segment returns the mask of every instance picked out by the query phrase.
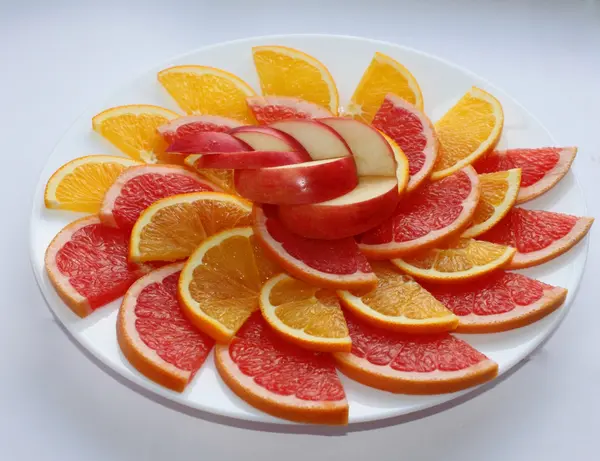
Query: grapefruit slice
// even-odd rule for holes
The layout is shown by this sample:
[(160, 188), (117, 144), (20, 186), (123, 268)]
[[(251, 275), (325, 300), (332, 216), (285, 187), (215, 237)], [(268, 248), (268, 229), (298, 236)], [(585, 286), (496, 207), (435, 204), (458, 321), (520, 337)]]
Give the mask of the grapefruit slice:
[(255, 118), (260, 125), (267, 125), (277, 121), (289, 119), (302, 119), (323, 118), (333, 116), (332, 112), (324, 107), (314, 103), (297, 98), (291, 97), (273, 96), (267, 97), (255, 97), (247, 98), (247, 103)]
[(457, 316), (459, 320), (456, 332), (465, 333), (488, 333), (505, 331), (521, 327), (532, 323), (553, 312), (563, 304), (568, 290), (546, 284), (517, 273), (500, 271), (474, 281), (464, 284), (441, 285), (437, 284), (423, 284), (426, 289)]
[(476, 209), (480, 194), (478, 177), (473, 167), (467, 167), (440, 181), (428, 183), (412, 194), (401, 200), (392, 216), (376, 227), (363, 234), (360, 238), (360, 248), (369, 258), (380, 259), (389, 259), (434, 246), (463, 230), (470, 221)]
[(373, 126), (383, 132), (399, 146), (408, 160), (410, 178), (406, 187), (407, 192), (413, 191), (425, 180), (430, 176), (438, 154), (438, 140), (431, 122), (424, 113), (405, 100), (393, 94), (388, 94), (379, 108), (372, 122)]
[(218, 191), (218, 187), (184, 168), (173, 165), (141, 165), (129, 169), (120, 175), (111, 187), (106, 192), (99, 215), (102, 222), (106, 225), (123, 229), (127, 231), (131, 230), (142, 212), (152, 204), (162, 198), (185, 193), (207, 191)]
[(330, 355), (306, 350), (287, 342), (276, 335), (258, 313), (254, 313), (247, 321), (229, 345), (221, 344), (217, 345), (215, 353), (215, 361), (218, 372), (229, 388), (239, 397), (256, 408), (273, 416), (297, 422), (317, 424), (348, 424), (348, 405), (343, 387), (336, 372), (334, 363)]
[(45, 266), (50, 280), (57, 292), (70, 309), (80, 317), (85, 317), (94, 310), (122, 296), (133, 282), (141, 275), (137, 267), (128, 264), (128, 235), (121, 230), (104, 227), (96, 216), (81, 218), (68, 225), (60, 231), (47, 248), (45, 259)]
[(354, 239), (350, 237), (337, 240), (321, 240), (304, 238), (290, 232), (277, 217), (276, 207), (255, 205), (253, 210), (254, 228), (257, 239), (264, 249), (268, 256), (281, 265), (288, 273), (301, 280), (319, 287), (346, 290), (363, 290), (368, 291), (376, 287), (377, 279), (366, 258), (359, 249)]
[(335, 292), (325, 289), (318, 288), (284, 274), (280, 274), (270, 280), (262, 287), (259, 299), (262, 315), (272, 328), (289, 341), (307, 349), (326, 352), (341, 351), (350, 351), (351, 343), (340, 304)]
[(166, 141), (168, 145), (172, 144), (175, 140), (181, 137), (186, 138), (197, 133), (206, 132), (228, 132), (232, 129), (239, 127), (243, 125), (240, 121), (226, 117), (214, 115), (195, 115), (193, 116), (185, 116), (174, 119), (169, 123), (158, 127), (158, 131)]
[(365, 385), (389, 392), (407, 394), (436, 394), (456, 392), (491, 380), (497, 375), (498, 365), (465, 342), (447, 333), (431, 335), (411, 335), (387, 331), (368, 325), (347, 313), (346, 319), (352, 340), (352, 353), (335, 353), (334, 356), (338, 369), (347, 376)]
[(411, 277), (400, 273), (394, 266), (387, 262), (373, 262), (372, 267), (378, 279), (378, 285), (376, 289), (362, 296), (358, 296), (348, 291), (338, 291), (338, 295), (341, 299), (345, 307), (363, 321), (387, 330), (411, 333), (434, 333), (456, 329), (458, 318), (438, 301)]
[(158, 269), (144, 276), (131, 286), (124, 297), (117, 317), (117, 338), (121, 350), (131, 365), (148, 378), (161, 385), (181, 393), (202, 365), (214, 344), (214, 340), (198, 330), (184, 317), (177, 298), (177, 284), (183, 263), (176, 263)]
[(511, 149), (503, 151), (495, 151), (478, 160), (474, 165), (478, 173), (489, 173), (508, 170), (514, 168), (520, 168), (522, 173), (519, 193), (517, 199), (517, 203), (523, 203), (541, 195), (556, 185), (567, 173), (577, 153), (577, 147), (560, 148), (556, 147), (546, 147), (544, 148), (522, 149)]
[(512, 269), (517, 269), (535, 266), (551, 260), (561, 255), (570, 249), (586, 235), (595, 219), (587, 217), (580, 217), (559, 213), (537, 210), (528, 210), (518, 207), (512, 209), (497, 225), (487, 232), (478, 237), (482, 240), (511, 246), (518, 249), (507, 268)]

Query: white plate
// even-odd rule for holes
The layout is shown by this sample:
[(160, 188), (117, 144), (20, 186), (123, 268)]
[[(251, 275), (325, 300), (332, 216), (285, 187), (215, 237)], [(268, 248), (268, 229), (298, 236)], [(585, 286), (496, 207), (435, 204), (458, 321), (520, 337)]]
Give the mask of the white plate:
[[(172, 65), (201, 64), (225, 69), (241, 77), (255, 88), (259, 89), (251, 57), (251, 46), (277, 44), (298, 48), (315, 56), (326, 64), (337, 82), (342, 104), (346, 103), (376, 50), (385, 53), (400, 61), (416, 76), (424, 96), (426, 113), (435, 121), (473, 84), (489, 91), (501, 101), (505, 114), (505, 124), (500, 147), (530, 147), (556, 145), (554, 139), (537, 120), (509, 96), (483, 79), (462, 68), (421, 52), (392, 44), (359, 38), (319, 35), (299, 35), (254, 38), (207, 47), (173, 59), (144, 74), (121, 88), (80, 117), (62, 138), (47, 162), (36, 191), (30, 226), (32, 263), (40, 287), (50, 307), (72, 338), (108, 367), (140, 388), (180, 404), (199, 415), (205, 412), (238, 419), (274, 423), (284, 423), (254, 409), (233, 395), (218, 378), (211, 355), (186, 392), (179, 394), (156, 385), (133, 369), (120, 353), (116, 340), (115, 325), (118, 302), (113, 303), (83, 320), (74, 315), (55, 293), (44, 271), (43, 259), (46, 248), (54, 235), (78, 215), (45, 209), (43, 203), (43, 187), (53, 171), (69, 160), (84, 155), (99, 153), (121, 154), (91, 130), (91, 117), (107, 107), (135, 103), (156, 104), (181, 112), (158, 83), (156, 72)], [(546, 282), (567, 288), (569, 292), (565, 307), (533, 325), (506, 333), (486, 335), (460, 335), (499, 364), (500, 375), (505, 373), (529, 355), (558, 326), (572, 302), (584, 268), (587, 250), (587, 241), (550, 263), (523, 273)], [(342, 377), (350, 405), (350, 423), (379, 420), (423, 410), (457, 398), (466, 392), (440, 396), (416, 396), (394, 395), (368, 388)], [(559, 185), (542, 197), (525, 206), (532, 208), (586, 215), (584, 199), (573, 173), (569, 172)]]

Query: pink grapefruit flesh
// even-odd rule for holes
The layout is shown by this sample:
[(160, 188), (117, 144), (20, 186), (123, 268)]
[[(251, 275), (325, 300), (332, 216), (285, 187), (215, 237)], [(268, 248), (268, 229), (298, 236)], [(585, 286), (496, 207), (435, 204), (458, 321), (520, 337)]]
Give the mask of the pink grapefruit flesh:
[(247, 144), (235, 137), (227, 133), (219, 132), (195, 132), (185, 136), (179, 136), (173, 140), (166, 150), (167, 153), (189, 154), (219, 152), (232, 152), (247, 151), (252, 149)]
[(329, 110), (319, 105), (297, 98), (291, 97), (270, 96), (266, 97), (253, 97), (247, 98), (247, 103), (255, 118), (260, 125), (267, 125), (277, 121), (291, 119), (306, 119), (330, 117), (333, 115)]
[(194, 116), (186, 116), (175, 119), (168, 124), (159, 127), (158, 131), (169, 145), (179, 137), (186, 138), (191, 136), (196, 133), (211, 131), (212, 132), (226, 132), (243, 125), (238, 121), (224, 117), (212, 115), (196, 115)]

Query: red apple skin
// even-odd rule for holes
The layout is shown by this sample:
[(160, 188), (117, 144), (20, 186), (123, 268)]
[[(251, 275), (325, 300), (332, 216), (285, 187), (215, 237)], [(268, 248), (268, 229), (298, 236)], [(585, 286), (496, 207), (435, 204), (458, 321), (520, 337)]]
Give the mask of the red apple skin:
[(302, 163), (306, 160), (303, 154), (298, 152), (262, 151), (250, 151), (248, 152), (209, 153), (199, 155), (193, 164), (195, 168), (210, 169), (256, 169), (281, 166)]
[(165, 151), (169, 153), (192, 154), (212, 152), (236, 152), (253, 150), (246, 143), (227, 133), (219, 132), (199, 132), (195, 133), (191, 133), (187, 136), (178, 136)]
[(316, 162), (309, 162), (281, 167), (252, 170), (236, 170), (234, 176), (235, 187), (238, 194), (254, 202), (270, 204), (286, 204), (290, 205), (315, 203), (329, 200), (341, 196), (354, 189), (358, 182), (355, 163), (352, 157), (347, 157)]
[[(292, 137), (285, 133), (274, 128), (262, 126), (244, 126), (232, 129), (229, 133), (249, 146), (254, 150), (277, 151), (291, 151), (301, 153), (304, 157), (304, 161), (308, 161), (312, 160), (308, 153), (301, 144)], [(279, 148), (269, 143), (264, 145), (261, 139), (246, 139), (244, 135), (255, 133), (264, 135), (267, 139), (271, 138), (279, 144)]]

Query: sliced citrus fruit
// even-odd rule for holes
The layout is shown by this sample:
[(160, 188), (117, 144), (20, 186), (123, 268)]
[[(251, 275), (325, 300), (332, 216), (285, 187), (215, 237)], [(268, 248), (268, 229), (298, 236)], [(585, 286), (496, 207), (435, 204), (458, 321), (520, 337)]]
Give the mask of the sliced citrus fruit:
[(253, 123), (253, 118), (246, 104), (246, 98), (256, 94), (250, 86), (238, 77), (226, 71), (212, 67), (193, 65), (171, 67), (158, 72), (158, 80), (186, 113), (191, 114), (206, 114), (230, 117), (245, 123)]
[(54, 173), (48, 181), (45, 188), (44, 201), (47, 208), (68, 210), (80, 212), (97, 213), (100, 209), (104, 195), (117, 178), (126, 168), (141, 164), (136, 161), (122, 157), (103, 155), (91, 155), (75, 159), (65, 164)]
[(281, 46), (258, 46), (253, 48), (254, 63), (259, 77), (263, 96), (282, 96), (299, 98), (326, 108), (333, 114), (337, 115), (339, 99), (334, 79), (324, 64), (315, 58), (305, 53), (295, 49)]
[(517, 168), (509, 170), (479, 175), (480, 185), (480, 199), (478, 203), (469, 228), (463, 232), (462, 236), (466, 238), (474, 238), (490, 229), (495, 225), (508, 213), (515, 203), (519, 190), (519, 186), (521, 179), (521, 170)]
[(255, 118), (260, 125), (267, 125), (277, 121), (289, 119), (302, 119), (323, 118), (333, 116), (332, 112), (326, 108), (317, 104), (297, 98), (280, 96), (269, 96), (267, 97), (252, 97), (247, 99), (247, 103)]
[(45, 266), (50, 280), (60, 296), (70, 309), (80, 317), (85, 317), (94, 310), (122, 296), (133, 282), (141, 275), (137, 267), (128, 264), (128, 235), (121, 231), (103, 226), (96, 216), (83, 218), (71, 223), (61, 230), (49, 245), (45, 255)]
[(339, 351), (350, 351), (351, 343), (339, 301), (334, 292), (326, 289), (318, 288), (284, 274), (280, 274), (268, 281), (261, 290), (259, 301), (262, 314), (272, 328), (289, 341), (311, 350), (328, 352)]
[(204, 362), (214, 344), (214, 340), (196, 329), (183, 314), (177, 296), (177, 285), (183, 263), (176, 263), (155, 270), (141, 278), (128, 289), (120, 308), (117, 320), (117, 338), (121, 350), (131, 365), (148, 378), (163, 386), (181, 393)]
[(352, 97), (351, 102), (345, 113), (365, 122), (370, 123), (387, 95), (391, 93), (407, 101), (419, 109), (423, 111), (423, 99), (420, 88), (414, 76), (401, 64), (392, 58), (382, 53), (377, 52), (362, 77)]
[(118, 227), (125, 230), (131, 230), (142, 212), (152, 204), (160, 199), (174, 195), (195, 192), (219, 190), (216, 186), (184, 168), (176, 165), (141, 165), (129, 169), (122, 173), (108, 190), (105, 195), (99, 216), (103, 223), (112, 227)]
[(383, 132), (399, 146), (408, 160), (410, 178), (406, 188), (409, 192), (416, 189), (421, 183), (429, 177), (434, 166), (438, 153), (438, 141), (432, 124), (423, 112), (405, 100), (393, 94), (387, 94), (372, 121), (373, 126)]
[(411, 277), (401, 273), (388, 262), (372, 262), (372, 268), (378, 278), (378, 285), (376, 289), (362, 296), (355, 295), (348, 291), (338, 291), (338, 294), (346, 308), (350, 310), (363, 321), (388, 330), (412, 333), (430, 333), (453, 330), (458, 323), (458, 318)]
[(157, 201), (143, 212), (136, 222), (131, 233), (130, 248), (130, 259), (135, 262), (156, 261), (174, 261), (188, 257), (204, 239), (223, 230), (237, 227), (246, 226), (251, 223), (251, 204), (244, 199), (226, 194), (215, 192), (199, 192), (172, 196)]
[(507, 268), (516, 269), (535, 266), (551, 260), (561, 255), (570, 249), (586, 235), (595, 219), (588, 217), (580, 217), (559, 213), (537, 210), (528, 210), (516, 207), (510, 210), (504, 218), (495, 226), (487, 232), (478, 237), (482, 240), (515, 247), (517, 251)]
[(234, 170), (230, 169), (218, 169), (196, 168), (195, 163), (198, 157), (195, 155), (189, 155), (184, 159), (184, 164), (192, 169), (200, 175), (216, 185), (217, 187), (230, 194), (236, 195), (234, 175)]
[(517, 273), (498, 271), (477, 280), (462, 284), (423, 284), (426, 289), (457, 316), (459, 320), (456, 332), (465, 333), (488, 333), (505, 331), (530, 324), (544, 317), (554, 311), (563, 304), (567, 294), (566, 289), (549, 285)]
[(299, 422), (317, 424), (348, 424), (348, 405), (343, 387), (336, 372), (334, 363), (330, 355), (306, 350), (283, 340), (273, 332), (259, 313), (255, 313), (248, 320), (229, 344), (220, 344), (216, 346), (215, 361), (218, 372), (229, 388), (244, 401), (258, 409), (276, 417)]
[(161, 126), (178, 117), (177, 113), (161, 107), (150, 105), (127, 105), (111, 108), (100, 113), (93, 117), (92, 122), (93, 129), (126, 154), (136, 160), (140, 160), (146, 163), (156, 163), (158, 156), (166, 149), (167, 144), (157, 130)]
[(158, 131), (169, 145), (177, 139), (181, 137), (187, 137), (195, 133), (208, 132), (228, 132), (232, 129), (244, 125), (239, 121), (226, 117), (214, 115), (195, 115), (180, 117), (173, 120), (168, 124), (158, 127)]
[(220, 342), (228, 342), (253, 312), (259, 309), (259, 295), (262, 285), (270, 278), (282, 270), (266, 257), (257, 242), (250, 227), (225, 230), (204, 241), (189, 258), (182, 271), (179, 282), (179, 295), (184, 312), (195, 326)]
[(392, 216), (376, 227), (363, 234), (360, 238), (360, 248), (368, 257), (378, 259), (388, 259), (426, 248), (430, 248), (460, 232), (468, 225), (476, 209), (480, 193), (478, 176), (472, 167), (467, 167), (437, 182), (430, 182), (413, 193), (401, 200)]
[(433, 180), (445, 177), (470, 164), (494, 148), (498, 141), (502, 131), (504, 119), (502, 107), (499, 101), (490, 94), (478, 88), (474, 87), (469, 91), (434, 125), (439, 141), (439, 150), (436, 162), (431, 176)]
[(335, 353), (334, 356), (338, 369), (347, 376), (365, 385), (389, 392), (407, 394), (436, 394), (456, 392), (491, 380), (497, 375), (498, 368), (497, 364), (465, 342), (447, 333), (441, 333), (430, 335), (411, 335), (383, 330), (369, 325), (346, 313), (346, 319), (352, 340), (352, 353)]
[(438, 282), (451, 282), (465, 280), (481, 276), (507, 265), (515, 253), (515, 248), (479, 240), (459, 238), (445, 247), (425, 250), (401, 259), (393, 259), (392, 263), (405, 272), (417, 278)]
[(277, 217), (276, 207), (266, 206), (262, 207), (255, 205), (253, 210), (254, 228), (257, 239), (271, 258), (279, 263), (288, 273), (301, 280), (319, 287), (346, 290), (370, 290), (376, 287), (377, 279), (366, 258), (359, 249), (354, 239), (350, 237), (338, 240), (321, 240), (304, 238), (290, 232)]
[(488, 173), (507, 170), (520, 167), (522, 173), (519, 193), (517, 199), (517, 203), (522, 203), (536, 198), (556, 185), (567, 173), (577, 153), (577, 147), (558, 148), (554, 147), (547, 147), (543, 148), (523, 149), (513, 149), (491, 152), (473, 164), (478, 173)]

